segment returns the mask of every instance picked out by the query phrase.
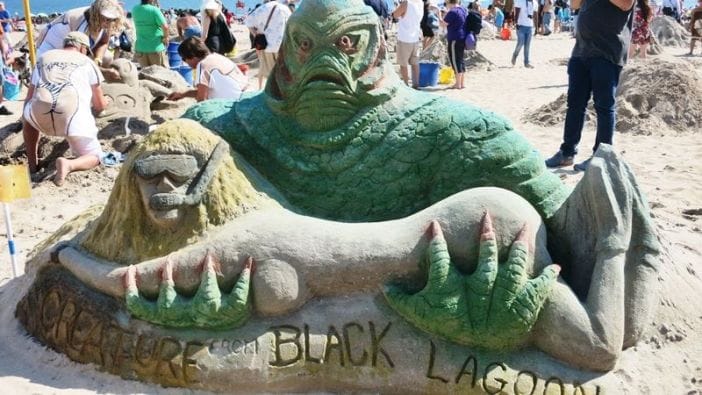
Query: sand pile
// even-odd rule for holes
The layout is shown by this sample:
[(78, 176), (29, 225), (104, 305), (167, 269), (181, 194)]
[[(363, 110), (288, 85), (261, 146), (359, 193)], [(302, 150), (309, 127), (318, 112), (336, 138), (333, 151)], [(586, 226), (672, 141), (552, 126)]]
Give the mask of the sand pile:
[[(686, 62), (673, 62), (656, 59), (650, 61), (638, 62), (628, 65), (621, 74), (617, 98), (618, 112), (616, 129), (620, 132), (649, 135), (654, 134), (659, 135), (675, 132), (698, 131), (702, 126), (702, 78), (693, 66)], [(567, 95), (563, 94), (554, 101), (526, 114), (523, 120), (543, 126), (563, 125), (567, 107)], [(586, 121), (590, 122), (596, 120), (596, 113), (591, 103), (586, 114)]]
[(662, 15), (654, 17), (650, 24), (650, 28), (658, 43), (663, 46), (680, 47), (685, 47), (689, 46), (690, 40), (690, 35), (688, 31), (672, 17)]

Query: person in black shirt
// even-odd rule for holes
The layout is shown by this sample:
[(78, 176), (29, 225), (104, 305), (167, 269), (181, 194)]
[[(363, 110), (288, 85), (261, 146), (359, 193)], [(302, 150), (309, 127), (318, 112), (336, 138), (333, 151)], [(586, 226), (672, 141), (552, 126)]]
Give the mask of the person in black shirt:
[[(612, 144), (614, 131), (616, 110), (615, 95), (619, 80), (620, 73), (626, 61), (631, 38), (632, 12), (636, 0), (583, 0), (582, 4), (577, 0), (573, 0), (572, 7), (580, 9), (577, 22), (576, 41), (568, 66), (569, 85), (568, 89), (567, 110), (564, 128), (563, 141), (558, 152), (544, 162), (548, 168), (561, 167), (572, 165), (582, 133), (587, 105), (592, 95), (597, 115), (597, 133), (593, 153), (601, 143)], [(582, 171), (586, 170), (590, 162), (590, 158), (574, 166), (575, 170)]]

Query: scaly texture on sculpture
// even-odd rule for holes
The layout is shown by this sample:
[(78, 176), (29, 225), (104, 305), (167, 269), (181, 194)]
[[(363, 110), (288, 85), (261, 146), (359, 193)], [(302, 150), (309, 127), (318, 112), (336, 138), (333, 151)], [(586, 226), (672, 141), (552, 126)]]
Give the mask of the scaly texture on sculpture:
[(290, 17), (279, 60), (269, 79), (265, 93), (246, 97), (240, 101), (208, 101), (188, 109), (185, 117), (192, 118), (218, 133), (249, 161), (298, 208), (310, 215), (344, 221), (377, 221), (397, 218), (409, 215), (459, 191), (478, 186), (496, 186), (512, 190), (525, 197), (545, 216), (551, 216), (567, 197), (569, 190), (544, 167), (542, 159), (532, 146), (501, 117), (490, 112), (439, 96), (403, 87), (385, 56), (385, 44), (374, 13), (360, 1), (307, 1)]
[(398, 313), (421, 329), (461, 344), (474, 345), (492, 349), (507, 350), (526, 343), (530, 332), (537, 319), (538, 314), (556, 281), (560, 269), (558, 265), (550, 265), (544, 269), (542, 274), (533, 279), (528, 279), (527, 268), (531, 259), (530, 248), (526, 239), (527, 228), (523, 228), (511, 248), (506, 262), (499, 263), (496, 236), (492, 226), (490, 215), (486, 213), (483, 219), (477, 267), (472, 275), (463, 275), (451, 261), (447, 245), (438, 222), (433, 222), (431, 228), (432, 236), (425, 263), (427, 278), (426, 286), (417, 293), (409, 294), (393, 284), (387, 287), (385, 295), (389, 303)]
[(251, 312), (251, 305), (249, 296), (251, 274), (253, 269), (253, 262), (250, 257), (230, 293), (222, 293), (217, 282), (216, 271), (217, 264), (212, 255), (208, 254), (203, 262), (200, 286), (194, 296), (190, 298), (179, 295), (175, 288), (172, 262), (168, 260), (162, 271), (162, 276), (158, 299), (154, 301), (148, 300), (139, 293), (136, 281), (137, 276), (136, 267), (130, 266), (125, 276), (125, 300), (128, 311), (134, 316), (149, 322), (169, 327), (216, 329), (231, 329), (242, 325), (249, 319)]

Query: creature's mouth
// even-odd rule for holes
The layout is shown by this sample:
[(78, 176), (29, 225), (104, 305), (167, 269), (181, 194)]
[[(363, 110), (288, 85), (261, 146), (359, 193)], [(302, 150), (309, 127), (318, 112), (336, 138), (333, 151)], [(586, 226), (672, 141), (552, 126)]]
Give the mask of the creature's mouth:
[(332, 83), (340, 86), (345, 88), (346, 84), (342, 78), (337, 75), (335, 75), (328, 73), (323, 74), (318, 74), (314, 75), (307, 79), (304, 85), (308, 86), (316, 82), (323, 82)]

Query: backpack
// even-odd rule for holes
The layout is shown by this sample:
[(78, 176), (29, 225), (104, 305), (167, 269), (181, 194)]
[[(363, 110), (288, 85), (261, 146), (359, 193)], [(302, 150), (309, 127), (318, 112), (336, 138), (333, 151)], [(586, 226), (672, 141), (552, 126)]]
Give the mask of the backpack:
[(480, 13), (476, 11), (472, 10), (468, 10), (465, 22), (465, 29), (466, 33), (472, 32), (475, 36), (479, 35), (482, 28), (482, 17)]
[(236, 43), (236, 39), (230, 30), (223, 17), (220, 16), (217, 22), (221, 25), (220, 30), (221, 28), (220, 44), (220, 48), (223, 52), (222, 53), (226, 54), (232, 52), (235, 47)]

